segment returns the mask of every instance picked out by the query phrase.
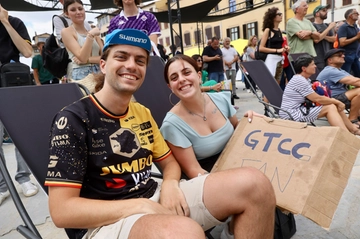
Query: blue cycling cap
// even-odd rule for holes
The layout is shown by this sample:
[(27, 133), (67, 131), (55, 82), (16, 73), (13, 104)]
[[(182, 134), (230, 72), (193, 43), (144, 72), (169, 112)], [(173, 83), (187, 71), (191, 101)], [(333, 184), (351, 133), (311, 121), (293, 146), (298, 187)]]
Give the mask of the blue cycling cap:
[(150, 52), (152, 47), (151, 44), (149, 37), (143, 32), (138, 30), (132, 29), (117, 29), (110, 33), (110, 34), (106, 35), (104, 47), (103, 48), (103, 53), (109, 46), (113, 45), (117, 45), (119, 44), (126, 45), (130, 45), (139, 47), (144, 49), (149, 52)]

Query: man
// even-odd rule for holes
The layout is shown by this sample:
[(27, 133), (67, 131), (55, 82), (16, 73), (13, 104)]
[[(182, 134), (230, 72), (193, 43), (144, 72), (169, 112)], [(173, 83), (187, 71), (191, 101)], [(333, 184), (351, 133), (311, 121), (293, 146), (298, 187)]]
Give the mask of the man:
[(43, 47), (45, 43), (43, 42), (38, 42), (37, 44), (40, 54), (37, 55), (33, 57), (32, 61), (32, 65), (31, 68), (33, 69), (33, 73), (36, 85), (51, 84), (59, 83), (59, 80), (51, 74), (48, 70), (43, 67), (43, 60), (41, 54)]
[(360, 33), (356, 25), (356, 21), (358, 20), (358, 16), (359, 14), (356, 9), (350, 9), (345, 12), (344, 16), (346, 21), (339, 29), (337, 34), (339, 40), (340, 48), (344, 49), (345, 55), (345, 62), (341, 68), (349, 73), (352, 71), (355, 77), (360, 77), (360, 66), (359, 59), (357, 55), (357, 50), (359, 45)]
[[(53, 221), (58, 227), (77, 228), (90, 228), (87, 233), (95, 236), (86, 238), (181, 238), (194, 239), (205, 238), (203, 231), (223, 221), (233, 213), (233, 223), (230, 227), (230, 233), (249, 238), (273, 238), (275, 201), (273, 189), (268, 179), (256, 169), (241, 168), (203, 175), (189, 181), (179, 182), (181, 172), (178, 164), (164, 140), (149, 110), (137, 103), (131, 102), (132, 95), (143, 83), (151, 49), (150, 39), (141, 31), (131, 29), (117, 30), (107, 35), (100, 64), (101, 70), (105, 78), (103, 87), (99, 92), (84, 98), (59, 112), (54, 120), (51, 135), (50, 161), (45, 185), (49, 186), (49, 206)], [(152, 161), (158, 162), (163, 172), (163, 180), (160, 188), (150, 176)]]
[[(353, 123), (357, 123), (358, 121), (360, 106), (360, 78), (355, 77), (350, 74), (341, 68), (345, 62), (346, 55), (344, 55), (345, 49), (332, 49), (325, 54), (325, 60), (327, 64), (323, 71), (321, 71), (317, 78), (320, 81), (327, 84), (330, 88), (332, 97), (344, 103), (347, 109), (350, 109), (349, 118)], [(347, 91), (347, 85), (358, 87)]]
[(235, 83), (236, 77), (236, 66), (238, 59), (238, 54), (236, 50), (232, 47), (230, 45), (230, 40), (232, 40), (228, 37), (226, 37), (223, 43), (224, 47), (221, 49), (223, 57), (224, 70), (226, 74), (227, 79), (231, 79), (232, 86), (232, 90), (233, 98), (235, 99), (239, 99), (239, 98), (236, 94), (236, 81)]
[(320, 33), (317, 32), (315, 28), (309, 20), (305, 18), (308, 8), (308, 3), (304, 0), (299, 0), (292, 5), (292, 8), (295, 14), (293, 18), (289, 19), (286, 25), (287, 37), (289, 45), (291, 49), (291, 53), (307, 53), (315, 57), (316, 54), (313, 42), (314, 40), (318, 40), (320, 37)]
[[(67, 22), (69, 27), (72, 23), (71, 19), (63, 12), (63, 13), (58, 16), (56, 16), (53, 18), (53, 22), (55, 30), (55, 34), (58, 40), (60, 47), (64, 48), (64, 45), (61, 40), (62, 39), (61, 34), (61, 30), (66, 27), (65, 26), (63, 22), (59, 16), (63, 17)], [(88, 22), (85, 21), (84, 24), (86, 30), (90, 31), (91, 29), (91, 27)], [(62, 5), (64, 4), (64, 0), (59, 0), (59, 1)]]
[(329, 7), (329, 5), (323, 6), (325, 5), (319, 5), (314, 9), (313, 14), (315, 19), (313, 23), (313, 24), (316, 29), (320, 34), (320, 38), (316, 40), (314, 40), (314, 47), (317, 55), (314, 59), (316, 65), (319, 71), (323, 70), (324, 66), (325, 68), (324, 56), (326, 52), (333, 48), (333, 43), (335, 40), (335, 35), (333, 29), (334, 28), (336, 24), (335, 22), (331, 22), (330, 24), (325, 24), (323, 20), (327, 19), (327, 15)]
[[(8, 16), (8, 12), (0, 4), (0, 60), (1, 64), (5, 64), (11, 61), (19, 62), (19, 52), (25, 57), (31, 57), (32, 53), (31, 39), (23, 22), (16, 17)], [(17, 163), (17, 172), (14, 179), (21, 185), (22, 191), (25, 196), (33, 196), (38, 192), (38, 188), (30, 182), (30, 172), (26, 164), (20, 154), (17, 148), (15, 148), (15, 152)], [(0, 173), (0, 205), (10, 195), (2, 175)], [(2, 138), (4, 133), (4, 126), (0, 120), (0, 154), (4, 157), (3, 147), (2, 146), (3, 142)]]
[(210, 46), (206, 46), (203, 51), (202, 55), (203, 59), (204, 62), (207, 63), (208, 79), (210, 80), (214, 80), (219, 83), (220, 83), (225, 80), (224, 79), (224, 69), (222, 56), (222, 52), (219, 47), (219, 39), (216, 37), (211, 38), (211, 42)]

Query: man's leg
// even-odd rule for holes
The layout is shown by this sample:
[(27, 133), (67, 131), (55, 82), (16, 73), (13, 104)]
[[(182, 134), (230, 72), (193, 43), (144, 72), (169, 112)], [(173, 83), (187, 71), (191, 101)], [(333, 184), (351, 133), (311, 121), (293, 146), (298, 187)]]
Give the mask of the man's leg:
[(237, 70), (233, 69), (229, 71), (231, 71), (230, 79), (231, 77), (232, 89), (232, 94), (238, 98), (236, 95), (236, 71)]
[(360, 115), (360, 88), (354, 88), (356, 89), (348, 90), (345, 94), (346, 98), (351, 101), (351, 105), (350, 110), (349, 117), (348, 117), (350, 121), (355, 120), (357, 120)]
[(274, 191), (270, 182), (265, 175), (255, 168), (237, 168), (223, 171), (210, 174), (206, 179), (204, 186), (204, 203), (206, 207), (213, 216), (219, 220), (224, 220), (229, 216), (233, 215), (230, 232), (233, 232), (236, 238), (272, 239), (274, 230), (274, 217), (276, 200), (275, 199)]
[[(4, 127), (1, 121), (0, 122), (0, 153), (4, 161), (5, 164), (5, 160), (3, 148), (3, 141)], [(3, 178), (2, 174), (0, 172), (0, 193), (7, 191), (7, 187)], [(0, 203), (1, 205), (1, 201)]]
[(353, 63), (351, 67), (353, 74), (356, 77), (360, 77), (360, 65), (359, 58), (357, 57), (355, 57)]
[(348, 53), (350, 54), (345, 54), (345, 62), (342, 66), (341, 69), (342, 69), (347, 72), (350, 73), (352, 64), (354, 60), (353, 55), (352, 57), (352, 53)]
[(211, 72), (210, 74), (209, 72), (208, 79), (209, 80), (216, 80), (214, 81), (219, 82), (219, 80), (217, 72)]
[(34, 185), (30, 180), (30, 175), (31, 173), (25, 161), (16, 147), (15, 148), (15, 154), (17, 162), (17, 172), (15, 176), (15, 180), (20, 184), (24, 195), (28, 197), (32, 196), (36, 194), (37, 194), (38, 190), (37, 186)]
[(136, 221), (131, 230), (128, 239), (135, 239), (144, 238), (151, 239), (168, 238), (175, 239), (205, 239), (205, 235), (202, 229), (199, 224), (190, 218), (182, 216), (172, 215), (145, 215)]

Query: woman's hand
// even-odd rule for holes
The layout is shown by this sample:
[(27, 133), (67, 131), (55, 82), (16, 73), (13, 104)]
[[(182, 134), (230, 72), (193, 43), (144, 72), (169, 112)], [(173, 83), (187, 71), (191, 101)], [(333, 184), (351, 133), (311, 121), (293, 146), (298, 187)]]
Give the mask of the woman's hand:
[(86, 62), (81, 62), (78, 58), (74, 56), (72, 59), (72, 61), (76, 63), (77, 65), (86, 64)]
[(212, 86), (212, 89), (218, 92), (220, 92), (222, 89), (222, 84), (220, 83), (215, 84), (217, 85)]
[(254, 116), (263, 118), (265, 116), (263, 115), (262, 115), (251, 110), (247, 110), (249, 111), (245, 112), (244, 117), (248, 117), (249, 124), (250, 123), (251, 123)]
[(95, 37), (96, 36), (100, 36), (100, 29), (97, 27), (95, 27), (91, 29), (88, 33), (89, 33), (93, 36)]

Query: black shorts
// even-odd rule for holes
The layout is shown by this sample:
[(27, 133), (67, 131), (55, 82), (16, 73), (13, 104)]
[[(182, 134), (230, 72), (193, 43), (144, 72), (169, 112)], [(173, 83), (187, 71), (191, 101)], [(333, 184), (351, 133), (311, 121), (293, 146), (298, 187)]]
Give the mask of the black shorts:
[(346, 109), (350, 109), (351, 105), (351, 101), (349, 100), (345, 94), (346, 93), (342, 93), (340, 94), (332, 97), (340, 101), (345, 104), (346, 108)]

